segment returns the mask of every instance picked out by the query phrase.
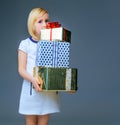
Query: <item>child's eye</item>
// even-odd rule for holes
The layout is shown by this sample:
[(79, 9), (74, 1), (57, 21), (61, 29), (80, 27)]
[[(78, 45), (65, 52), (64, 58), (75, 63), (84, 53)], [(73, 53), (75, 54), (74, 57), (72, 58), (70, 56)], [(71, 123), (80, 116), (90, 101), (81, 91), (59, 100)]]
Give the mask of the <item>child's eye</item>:
[(39, 20), (38, 23), (41, 23), (42, 21), (43, 20)]
[(41, 21), (41, 20), (37, 22), (39, 23), (43, 22)]
[(46, 23), (50, 21), (48, 19), (44, 21), (46, 22)]

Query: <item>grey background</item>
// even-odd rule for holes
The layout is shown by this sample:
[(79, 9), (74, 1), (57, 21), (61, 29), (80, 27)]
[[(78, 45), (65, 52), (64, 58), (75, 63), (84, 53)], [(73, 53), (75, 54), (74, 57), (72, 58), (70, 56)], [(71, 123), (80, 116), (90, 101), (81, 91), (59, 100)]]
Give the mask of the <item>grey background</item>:
[(17, 49), (20, 41), (28, 36), (26, 23), (28, 14), (32, 8), (37, 7), (42, 7), (47, 9), (50, 13), (51, 21), (59, 21), (63, 26), (72, 31), (71, 55), (70, 62), (70, 67), (74, 67), (78, 68), (78, 79), (79, 89), (76, 94), (72, 94), (64, 93), (61, 94), (61, 100), (62, 106), (61, 113), (52, 115), (50, 122), (50, 125), (73, 125), (71, 124), (80, 125), (120, 125), (120, 1), (118, 0), (53, 0), (1, 0), (0, 5), (0, 71), (0, 125), (25, 125), (24, 117), (18, 114), (18, 110), (19, 98), (22, 84), (22, 80), (19, 76), (17, 70)]

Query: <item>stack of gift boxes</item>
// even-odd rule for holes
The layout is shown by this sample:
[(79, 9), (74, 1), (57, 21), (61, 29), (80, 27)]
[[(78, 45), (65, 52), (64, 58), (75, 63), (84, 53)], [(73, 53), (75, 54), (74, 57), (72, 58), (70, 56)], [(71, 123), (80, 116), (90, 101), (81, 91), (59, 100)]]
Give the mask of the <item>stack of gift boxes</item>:
[(42, 86), (42, 90), (49, 91), (76, 91), (77, 89), (77, 68), (70, 68), (69, 65), (70, 52), (71, 38), (71, 32), (63, 27), (57, 22), (48, 22), (46, 28), (41, 30), (41, 37), (40, 35), (41, 40), (37, 43), (36, 67), (34, 67), (33, 72), (34, 76), (40, 78), (42, 78), (43, 83)]

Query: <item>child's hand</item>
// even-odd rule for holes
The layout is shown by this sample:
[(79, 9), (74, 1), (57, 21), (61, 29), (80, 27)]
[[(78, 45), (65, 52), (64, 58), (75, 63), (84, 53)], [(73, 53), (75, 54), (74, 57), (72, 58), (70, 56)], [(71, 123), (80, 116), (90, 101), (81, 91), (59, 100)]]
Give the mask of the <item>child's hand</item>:
[(43, 83), (41, 78), (39, 76), (38, 78), (34, 77), (33, 78), (32, 83), (34, 88), (35, 88), (36, 91), (42, 91), (42, 83)]
[(40, 84), (39, 83), (40, 91), (42, 91), (42, 87), (43, 81), (41, 77), (39, 76), (38, 75), (38, 80)]

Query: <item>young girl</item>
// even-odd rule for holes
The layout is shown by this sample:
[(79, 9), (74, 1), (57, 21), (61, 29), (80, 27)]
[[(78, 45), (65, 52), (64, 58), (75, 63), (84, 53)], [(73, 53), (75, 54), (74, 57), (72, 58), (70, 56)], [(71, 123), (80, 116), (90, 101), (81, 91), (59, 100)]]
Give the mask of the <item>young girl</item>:
[[(26, 39), (21, 41), (18, 50), (18, 71), (20, 75), (23, 79), (22, 89), (20, 98), (19, 109), (19, 113), (25, 115), (26, 117), (26, 125), (48, 125), (49, 117), (51, 113), (53, 113), (60, 112), (59, 105), (59, 94), (58, 94), (55, 92), (41, 92), (41, 88), (39, 87), (42, 83), (43, 82), (40, 83), (37, 78), (33, 77), (33, 67), (35, 66), (36, 52), (37, 42), (40, 41), (40, 29), (45, 28), (46, 24), (49, 20), (49, 15), (47, 11), (45, 9), (41, 8), (35, 8), (33, 9), (32, 9), (28, 17), (28, 31), (30, 35), (30, 37)], [(30, 94), (31, 88), (31, 82), (33, 86), (32, 89), (32, 94)]]

